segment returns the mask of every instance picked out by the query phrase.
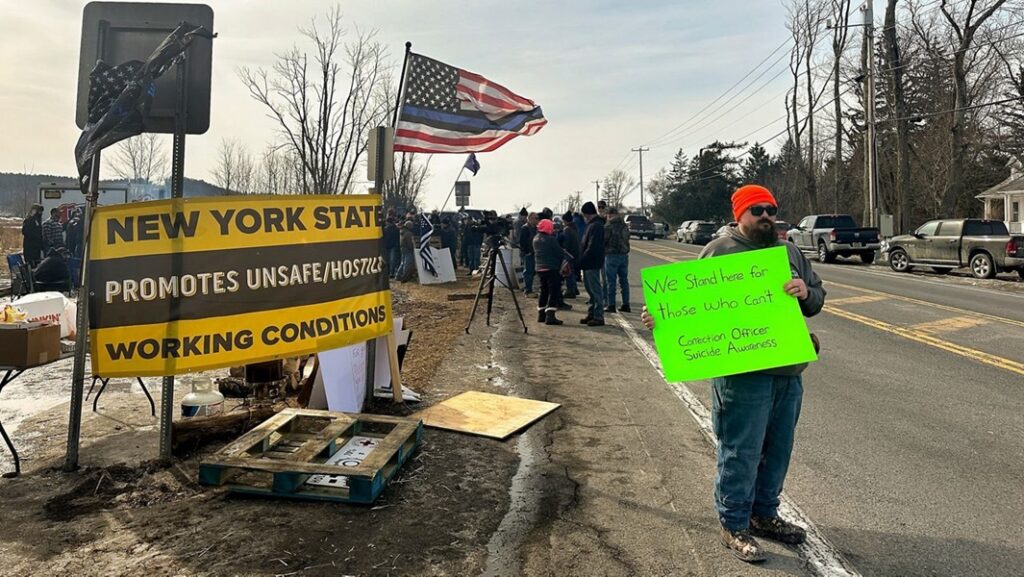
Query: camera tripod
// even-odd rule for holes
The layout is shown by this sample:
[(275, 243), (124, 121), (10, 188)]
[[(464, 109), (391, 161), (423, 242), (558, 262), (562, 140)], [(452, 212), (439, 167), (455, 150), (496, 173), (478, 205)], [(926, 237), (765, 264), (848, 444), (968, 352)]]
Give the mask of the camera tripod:
[[(481, 296), (486, 290), (487, 294), (487, 309), (486, 324), (490, 327), (490, 323), (495, 287), (495, 283), (499, 282), (496, 277), (496, 267), (499, 262), (505, 275), (505, 279), (511, 280), (510, 274), (500, 250), (501, 240), (497, 235), (490, 235), (487, 240), (489, 251), (488, 257), (481, 276), (480, 282), (469, 319), (464, 331), (468, 334), (479, 305)], [(514, 302), (518, 317), (524, 328), (524, 333), (529, 332), (523, 316), (515, 292), (509, 284), (501, 283), (508, 289)]]

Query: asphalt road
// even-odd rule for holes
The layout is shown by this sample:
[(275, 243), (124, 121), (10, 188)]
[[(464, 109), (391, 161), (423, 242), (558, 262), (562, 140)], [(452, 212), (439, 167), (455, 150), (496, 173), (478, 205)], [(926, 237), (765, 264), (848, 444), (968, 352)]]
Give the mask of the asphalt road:
[[(1024, 286), (1000, 281), (975, 282), (957, 277), (900, 275), (882, 267), (845, 263), (815, 266), (828, 292), (825, 311), (808, 322), (823, 344), (822, 358), (804, 373), (805, 398), (786, 492), (859, 573), (866, 576), (1024, 576)], [(641, 303), (640, 269), (650, 266), (694, 258), (701, 247), (666, 241), (633, 241), (630, 263), (632, 302)], [(708, 382), (686, 384), (709, 407)], [(637, 315), (627, 315), (638, 325)]]

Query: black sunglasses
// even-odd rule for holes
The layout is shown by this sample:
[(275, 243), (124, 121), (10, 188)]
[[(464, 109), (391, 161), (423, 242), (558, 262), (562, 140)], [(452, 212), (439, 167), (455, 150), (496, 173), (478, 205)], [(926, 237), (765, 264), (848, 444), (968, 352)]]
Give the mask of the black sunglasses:
[(754, 206), (749, 209), (751, 214), (756, 217), (759, 217), (766, 213), (770, 216), (775, 216), (778, 211), (777, 207), (773, 206)]

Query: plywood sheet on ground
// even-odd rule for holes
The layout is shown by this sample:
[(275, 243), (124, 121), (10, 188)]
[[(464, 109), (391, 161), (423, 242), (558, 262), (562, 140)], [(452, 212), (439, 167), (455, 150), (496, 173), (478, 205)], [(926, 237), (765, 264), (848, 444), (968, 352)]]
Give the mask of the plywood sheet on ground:
[(536, 421), (560, 406), (560, 404), (472, 391), (464, 393), (428, 408), (412, 417), (422, 419), (425, 426), (450, 430), (499, 439), (503, 439)]

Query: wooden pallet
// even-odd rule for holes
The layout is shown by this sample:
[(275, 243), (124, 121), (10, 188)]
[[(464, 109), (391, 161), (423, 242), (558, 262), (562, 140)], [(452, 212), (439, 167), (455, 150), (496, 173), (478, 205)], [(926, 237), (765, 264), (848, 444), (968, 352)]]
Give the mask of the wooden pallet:
[[(217, 486), (226, 485), (232, 492), (291, 498), (368, 504), (374, 502), (400, 468), (418, 447), (422, 439), (422, 421), (395, 417), (288, 408), (275, 415), (201, 463), (199, 471), (199, 483)], [(379, 438), (373, 449), (358, 466), (329, 465), (326, 461), (355, 436)], [(331, 475), (347, 477), (347, 486), (318, 486), (307, 482), (312, 475)]]

